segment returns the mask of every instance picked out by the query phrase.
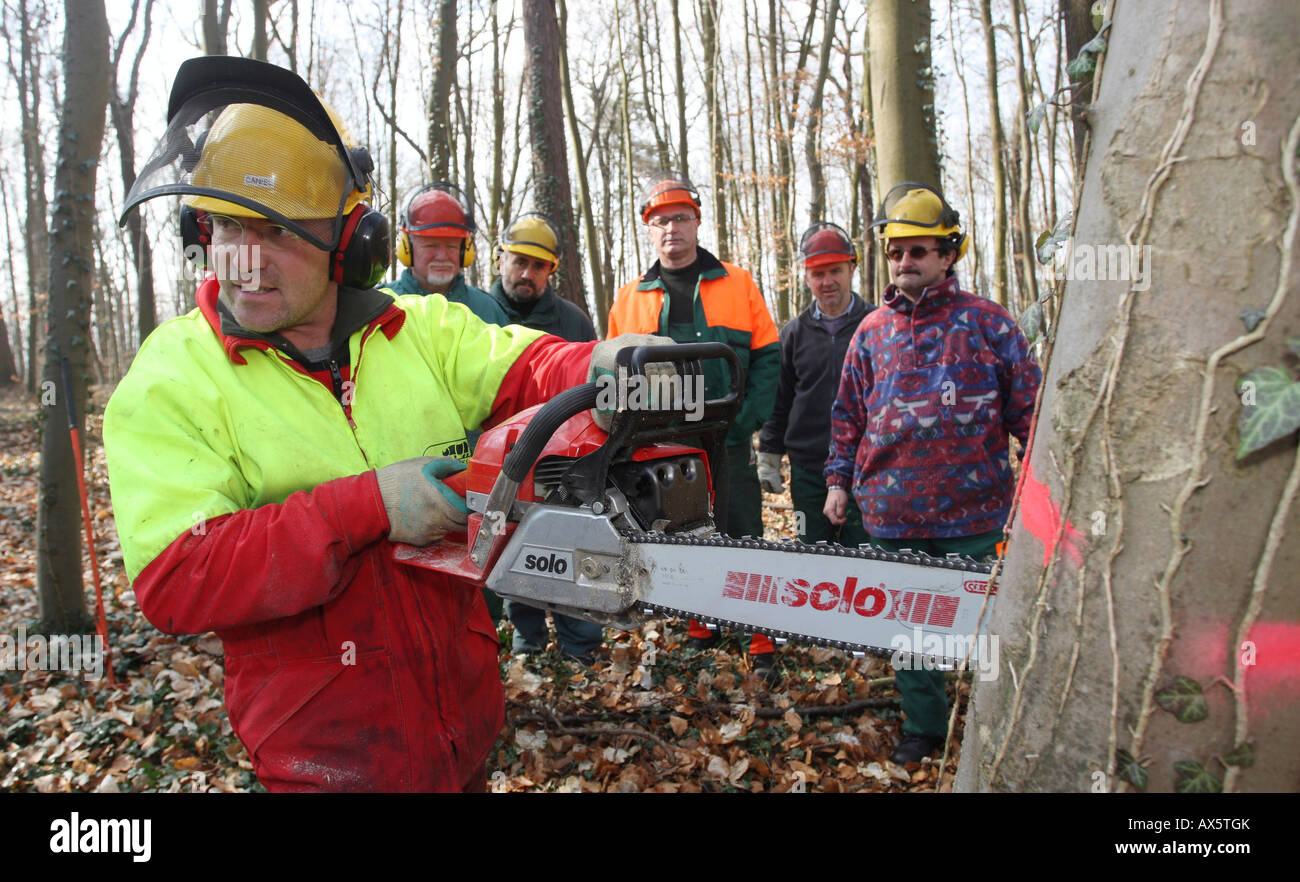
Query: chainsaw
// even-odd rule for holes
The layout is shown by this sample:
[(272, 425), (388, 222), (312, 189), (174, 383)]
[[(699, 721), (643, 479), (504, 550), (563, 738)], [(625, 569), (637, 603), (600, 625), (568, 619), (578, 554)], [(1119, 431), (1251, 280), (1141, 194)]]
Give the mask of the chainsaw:
[(702, 361), (715, 357), (729, 362), (728, 394), (688, 410), (681, 394), (636, 399), (632, 408), (618, 395), (607, 433), (590, 413), (608, 390), (595, 382), (572, 388), (544, 404), (523, 411), (481, 435), (467, 468), (447, 482), (467, 499), (468, 530), (428, 547), (396, 546), (398, 561), (459, 577), (511, 600), (627, 631), (650, 618), (680, 616), (788, 640), (875, 655), (902, 655), (940, 666), (978, 660), (986, 641), (976, 638), (988, 586), (989, 565), (953, 555), (937, 558), (918, 553), (727, 536), (720, 515), (726, 511), (726, 431), (740, 405), (744, 373), (732, 348), (719, 342), (626, 348), (617, 354), (617, 382), (652, 384), (653, 368), (671, 364), (680, 380), (677, 391), (695, 378), (703, 388)]

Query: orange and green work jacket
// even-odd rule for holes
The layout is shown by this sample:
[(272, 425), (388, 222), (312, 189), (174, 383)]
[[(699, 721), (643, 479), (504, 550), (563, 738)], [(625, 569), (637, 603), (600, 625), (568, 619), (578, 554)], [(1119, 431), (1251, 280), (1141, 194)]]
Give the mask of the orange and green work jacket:
[[(670, 332), (668, 303), (658, 261), (640, 279), (622, 286), (608, 317), (608, 338), (624, 333), (658, 334), (671, 337), (680, 343), (721, 341), (730, 345), (737, 354), (745, 374), (744, 401), (726, 438), (729, 446), (746, 444), (772, 413), (780, 370), (779, 336), (763, 298), (749, 272), (733, 264), (722, 262), (701, 247), (698, 251), (700, 273), (694, 296), (693, 336)], [(708, 399), (722, 397), (729, 387), (729, 369), (725, 363), (713, 358), (703, 363)]]
[(229, 718), (263, 784), (272, 790), (460, 790), (482, 779), (484, 760), (504, 722), (504, 698), (497, 666), (497, 635), (478, 588), (450, 577), (396, 562), (375, 469), (410, 457), (464, 453), (466, 428), (491, 425), (584, 381), (593, 343), (569, 343), (522, 328), (490, 326), (443, 298), (340, 289), (340, 310), (366, 310), (341, 333), (348, 363), (314, 374), (259, 335), (242, 330), (218, 309), (216, 280), (209, 279), (197, 291), (198, 309), (161, 325), (145, 342), (105, 410), (104, 443), (124, 563), (141, 611), (166, 633), (218, 632), (225, 649), (225, 698)]

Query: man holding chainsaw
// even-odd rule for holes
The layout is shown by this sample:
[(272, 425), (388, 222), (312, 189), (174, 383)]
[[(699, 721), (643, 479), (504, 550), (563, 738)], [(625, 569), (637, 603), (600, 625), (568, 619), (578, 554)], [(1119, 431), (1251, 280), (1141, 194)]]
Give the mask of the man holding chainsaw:
[(197, 310), (163, 324), (145, 341), (105, 411), (104, 439), (124, 563), (143, 613), (170, 634), (218, 631), (225, 648), (227, 712), (261, 782), (270, 790), (484, 790), (486, 758), (504, 720), (495, 631), (478, 589), (457, 579), (395, 562), (393, 543), (428, 544), (465, 527), (466, 503), (443, 482), (465, 467), (460, 461), (426, 456), (463, 440), (467, 428), (490, 425), (582, 381), (594, 367), (613, 369), (613, 352), (630, 340), (575, 345), (525, 328), (488, 325), (442, 297), (392, 296), (373, 289), (387, 267), (388, 236), (385, 215), (368, 208), (370, 156), (350, 143), (337, 118), (295, 73), (250, 59), (210, 56), (183, 63), (172, 88), (167, 131), (127, 197), (124, 212), (157, 195), (182, 195), (181, 227), (186, 249), (212, 271), (196, 292)]
[[(742, 405), (727, 435), (728, 506), (723, 515), (727, 535), (762, 537), (761, 494), (754, 462), (753, 435), (771, 414), (780, 366), (779, 340), (775, 325), (751, 274), (742, 268), (720, 260), (698, 245), (701, 199), (685, 176), (665, 171), (650, 184), (640, 210), (658, 259), (640, 279), (627, 283), (619, 291), (608, 317), (609, 338), (625, 332), (658, 333), (681, 343), (719, 341), (729, 344), (739, 357), (745, 376)], [(769, 681), (774, 680), (775, 646), (766, 635), (755, 634), (748, 649), (755, 669)], [(721, 397), (727, 386), (726, 367), (716, 361), (704, 363), (707, 398)], [(693, 648), (703, 649), (717, 643), (717, 633), (692, 619), (688, 638)]]
[[(956, 553), (977, 558), (995, 555), (1010, 508), (1014, 489), (1007, 436), (1014, 435), (1025, 449), (1041, 372), (1015, 319), (996, 303), (961, 290), (953, 266), (967, 250), (958, 214), (935, 188), (908, 181), (889, 190), (872, 225), (886, 250), (892, 281), (882, 295), (882, 306), (865, 317), (850, 343), (832, 413), (832, 440), (824, 472), (828, 490), (825, 513), (832, 523), (845, 522), (851, 487), (874, 545), (892, 551), (908, 548), (934, 556)], [(944, 743), (947, 731), (947, 700), (941, 671), (899, 670), (896, 677), (906, 721), (892, 761), (900, 764), (919, 760)]]

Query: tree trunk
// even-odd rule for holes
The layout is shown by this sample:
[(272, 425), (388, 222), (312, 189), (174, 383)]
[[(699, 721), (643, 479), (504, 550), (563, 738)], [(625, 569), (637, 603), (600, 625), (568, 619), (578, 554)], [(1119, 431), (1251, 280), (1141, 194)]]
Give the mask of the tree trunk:
[(988, 83), (988, 96), (991, 133), (990, 144), (993, 177), (994, 207), (993, 248), (994, 252), (993, 299), (1000, 304), (1006, 305), (1008, 293), (1007, 228), (1008, 222), (1005, 165), (1005, 140), (1001, 123), (997, 84), (997, 59), (995, 47), (995, 38), (991, 18), (991, 0), (980, 0), (980, 12), (984, 38)]
[(28, 279), (26, 375), (28, 392), (34, 394), (37, 387), (37, 357), (40, 341), (41, 315), (46, 306), (49, 284), (46, 172), (40, 119), (41, 97), (41, 56), (36, 46), (37, 33), (48, 25), (48, 16), (43, 3), (29, 10), (28, 0), (19, 0), (19, 66), (16, 70), (10, 61), (9, 70), (17, 86), (23, 150), (25, 215), (24, 224), (24, 243)]
[(1019, 254), (1018, 292), (1019, 298), (1017, 313), (1037, 300), (1038, 294), (1035, 271), (1038, 264), (1035, 255), (1035, 238), (1030, 213), (1031, 188), (1033, 173), (1033, 146), (1027, 120), (1030, 107), (1029, 96), (1030, 84), (1026, 75), (1024, 41), (1027, 37), (1021, 24), (1022, 0), (1011, 0), (1011, 10), (1014, 26), (1016, 76), (1018, 97), (1016, 131), (1018, 142), (1017, 154), (1016, 227), (1015, 251)]
[(1025, 485), (988, 631), (1001, 644), (998, 677), (975, 684), (957, 783), (964, 790), (1119, 790), (1134, 778), (1148, 790), (1286, 790), (1300, 778), (1300, 707), (1294, 688), (1300, 544), (1295, 542), (1300, 469), (1295, 428), (1242, 459), (1239, 420), (1285, 405), (1254, 384), (1261, 368), (1294, 382), (1294, 330), (1300, 326), (1300, 171), (1296, 170), (1300, 131), (1300, 57), (1295, 53), (1294, 6), (1289, 0), (1239, 4), (1150, 1), (1118, 4), (1103, 64), (1064, 294)]
[[(108, 32), (103, 0), (67, 0), (64, 63), (65, 102), (60, 127), (55, 185), (56, 199), (50, 239), (51, 292), (47, 321), (48, 331), (42, 390), (60, 390), (62, 395), (42, 395), (44, 421), (38, 518), (38, 580), (41, 626), (48, 633), (72, 633), (90, 626), (82, 583), (81, 528), (76, 469), (68, 432), (64, 395), (71, 395), (79, 418), (84, 414), (95, 231), (95, 185), (108, 101)], [(70, 361), (73, 389), (64, 388), (60, 367), (63, 357)]]
[(718, 11), (717, 0), (700, 0), (699, 13), (704, 61), (704, 85), (709, 133), (710, 163), (710, 185), (712, 197), (711, 219), (713, 227), (716, 256), (723, 260), (731, 260), (727, 218), (726, 185), (723, 171), (728, 165), (725, 160), (725, 133), (721, 130), (719, 56)]
[(930, 54), (931, 20), (929, 0), (869, 0), (868, 11), (873, 124), (876, 133), (877, 189), (883, 194), (902, 181), (919, 181), (939, 188), (941, 184), (934, 113), (934, 89)]
[[(1065, 35), (1065, 55), (1067, 62), (1077, 57), (1081, 48), (1094, 37), (1096, 32), (1093, 26), (1090, 11), (1093, 0), (1060, 0), (1060, 12), (1063, 19)], [(1086, 102), (1082, 96), (1088, 93), (1084, 90), (1077, 90), (1072, 93), (1075, 97), (1070, 107), (1074, 139), (1073, 157), (1076, 170), (1082, 171), (1084, 142), (1087, 131)]]
[(252, 0), (253, 14), (253, 31), (250, 57), (263, 61), (267, 60), (268, 43), (267, 34), (268, 10), (268, 0)]
[(559, 228), (561, 261), (552, 279), (553, 290), (588, 312), (578, 245), (578, 232), (574, 221), (568, 167), (568, 155), (561, 104), (553, 99), (562, 93), (558, 48), (560, 38), (554, 0), (523, 0), (525, 46), (527, 50), (526, 68), (535, 206), (539, 211), (551, 217)]
[(830, 55), (839, 13), (839, 0), (831, 0), (824, 17), (823, 36), (819, 54), (818, 69), (808, 110), (805, 144), (805, 153), (808, 165), (811, 190), (809, 213), (809, 222), (825, 219), (826, 209), (825, 177), (820, 152), (820, 142), (822, 111), (826, 81), (829, 74)]
[(218, 0), (203, 0), (202, 23), (204, 53), (208, 55), (228, 55), (227, 44), (227, 38), (231, 4), (231, 0), (222, 0), (219, 11), (218, 6)]
[[(674, 41), (675, 92), (678, 114), (678, 136), (679, 142), (677, 168), (682, 175), (689, 177), (689, 169), (686, 110), (686, 94), (681, 37), (681, 28), (679, 4), (680, 0), (670, 0)], [(706, 58), (709, 57), (706, 49)]]
[[(134, 109), (138, 91), (140, 66), (150, 38), (153, 0), (145, 0), (142, 35), (132, 67), (125, 97), (117, 93), (117, 77), (126, 38), (134, 24), (139, 4), (137, 0), (133, 6), (131, 19), (114, 50), (111, 60), (111, 75), (114, 86), (110, 91), (110, 112), (117, 137), (120, 171), (123, 184), (123, 193), (128, 193), (136, 178), (134, 155)], [(156, 318), (152, 246), (143, 228), (143, 212), (133, 211), (128, 215), (127, 226), (131, 248), (131, 257), (137, 273), (137, 310), (139, 339), (142, 343), (156, 326)]]
[(606, 312), (612, 304), (613, 292), (606, 287), (601, 250), (601, 243), (596, 233), (588, 174), (587, 158), (583, 150), (581, 135), (572, 93), (571, 78), (567, 55), (567, 12), (565, 0), (558, 0), (559, 24), (559, 67), (564, 107), (573, 141), (578, 174), (579, 202), (586, 240), (586, 250), (593, 279), (593, 290), (597, 313)]
[(437, 56), (434, 63), (433, 82), (427, 107), (429, 172), (434, 180), (449, 180), (452, 151), (452, 133), (450, 113), (452, 85), (455, 79), (458, 56), (458, 44), (456, 10), (456, 0), (441, 0), (439, 7)]

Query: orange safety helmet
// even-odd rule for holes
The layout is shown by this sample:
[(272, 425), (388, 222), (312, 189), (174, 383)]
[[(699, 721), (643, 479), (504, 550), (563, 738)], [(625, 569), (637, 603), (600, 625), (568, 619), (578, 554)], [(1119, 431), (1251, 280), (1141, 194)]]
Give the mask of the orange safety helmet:
[(800, 256), (805, 267), (813, 268), (845, 261), (859, 262), (858, 249), (847, 232), (836, 224), (826, 221), (818, 221), (809, 226), (801, 238), (799, 248)]
[(698, 220), (701, 216), (701, 201), (698, 191), (685, 176), (672, 171), (666, 171), (657, 175), (647, 188), (640, 212), (643, 222), (648, 222), (650, 212), (662, 206), (677, 204), (691, 206)]

